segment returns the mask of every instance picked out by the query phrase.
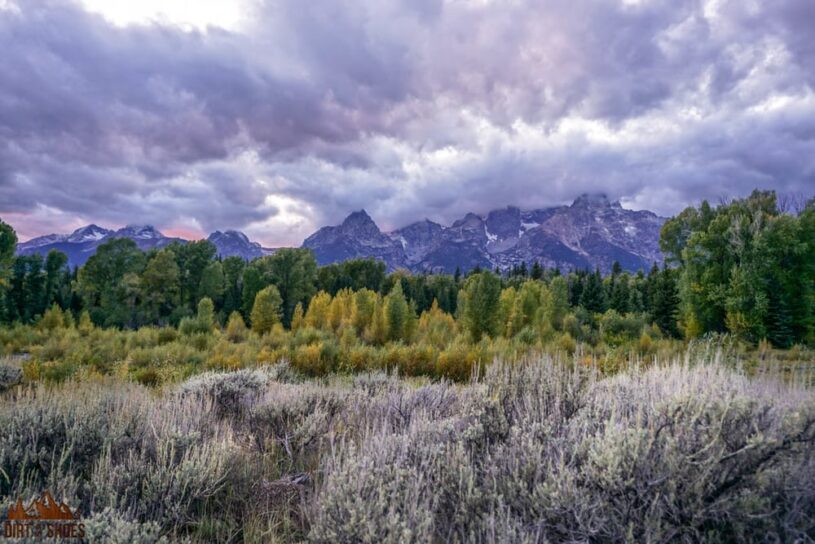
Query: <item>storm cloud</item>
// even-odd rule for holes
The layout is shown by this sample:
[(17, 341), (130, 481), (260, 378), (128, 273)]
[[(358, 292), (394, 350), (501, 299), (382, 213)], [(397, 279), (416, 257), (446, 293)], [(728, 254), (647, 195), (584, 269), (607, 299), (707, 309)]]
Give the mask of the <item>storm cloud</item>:
[(117, 25), (77, 3), (63, 0), (0, 0), (0, 213), (24, 238), (94, 222), (109, 226), (138, 222), (199, 236), (215, 229), (238, 228), (267, 245), (299, 244), (316, 227), (341, 220), (349, 212), (363, 207), (386, 229), (426, 217), (447, 223), (469, 211), (482, 212), (509, 204), (527, 208), (565, 203), (582, 192), (604, 192), (628, 205), (670, 215), (699, 200), (742, 195), (761, 187), (794, 194), (815, 193), (815, 4), (810, 0), (609, 1), (569, 0), (409, 0), (253, 1), (241, 28), (184, 29), (166, 22)]

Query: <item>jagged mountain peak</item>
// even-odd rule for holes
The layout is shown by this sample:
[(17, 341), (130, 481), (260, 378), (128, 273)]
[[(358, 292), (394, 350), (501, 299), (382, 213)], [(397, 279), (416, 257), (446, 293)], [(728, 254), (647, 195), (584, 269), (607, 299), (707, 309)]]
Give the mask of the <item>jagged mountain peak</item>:
[(164, 235), (152, 225), (148, 224), (141, 225), (137, 224), (130, 224), (115, 232), (115, 235), (119, 237), (124, 237), (140, 239), (155, 239), (164, 238)]
[(256, 242), (252, 242), (244, 233), (236, 230), (229, 230), (221, 231), (217, 230), (210, 234), (207, 239), (216, 246), (217, 254), (223, 258), (234, 256), (240, 257), (246, 260), (250, 260), (264, 255), (264, 251), (260, 244)]
[(441, 229), (445, 228), (442, 225), (427, 218), (417, 221), (394, 231), (396, 233), (403, 232), (409, 230), (432, 230)]
[(481, 225), (483, 222), (483, 218), (475, 213), (469, 212), (462, 218), (454, 222), (451, 227), (453, 228), (464, 227), (472, 227)]
[(248, 243), (251, 243), (246, 235), (242, 232), (235, 230), (226, 230), (224, 231), (216, 230), (208, 236), (208, 240), (212, 241), (219, 240), (229, 239), (233, 239)]
[(91, 224), (77, 229), (66, 238), (66, 241), (74, 243), (80, 243), (100, 240), (113, 233), (113, 231), (97, 226), (99, 225)]
[(378, 227), (364, 209), (352, 213), (338, 226), (323, 227), (306, 239), (302, 246), (311, 249), (315, 254), (319, 265), (355, 258), (375, 257), (384, 260), (392, 270), (404, 265), (404, 251), (400, 241), (382, 233)]
[(342, 224), (344, 226), (350, 226), (375, 224), (375, 223), (366, 210), (362, 209), (361, 210), (355, 211), (349, 214), (345, 219)]
[(584, 193), (575, 199), (571, 206), (573, 208), (609, 208), (613, 207), (617, 208), (621, 208), (619, 201), (611, 202), (605, 193)]

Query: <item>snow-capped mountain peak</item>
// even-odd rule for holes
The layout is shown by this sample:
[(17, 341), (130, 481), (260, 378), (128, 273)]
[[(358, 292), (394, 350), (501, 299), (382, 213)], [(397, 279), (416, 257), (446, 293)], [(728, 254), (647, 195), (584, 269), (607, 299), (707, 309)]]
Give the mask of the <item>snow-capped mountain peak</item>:
[(164, 235), (153, 226), (151, 225), (137, 225), (133, 224), (116, 231), (115, 235), (118, 237), (125, 237), (135, 239), (147, 240), (164, 238)]
[(71, 233), (65, 240), (72, 243), (80, 243), (96, 241), (100, 240), (113, 233), (113, 231), (98, 226), (94, 224), (92, 224), (80, 228)]

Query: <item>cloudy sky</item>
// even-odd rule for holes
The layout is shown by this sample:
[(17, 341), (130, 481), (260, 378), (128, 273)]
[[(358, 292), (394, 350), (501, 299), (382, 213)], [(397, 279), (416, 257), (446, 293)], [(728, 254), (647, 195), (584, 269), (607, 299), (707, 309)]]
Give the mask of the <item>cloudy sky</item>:
[(169, 233), (196, 238), (216, 229), (237, 228), (268, 246), (298, 244), (318, 226), (339, 222), (348, 212), (364, 207), (385, 230), (426, 217), (447, 223), (468, 211), (481, 212), (508, 205), (530, 208), (568, 202), (581, 192), (604, 192), (634, 209), (648, 208), (668, 216), (701, 199), (745, 195), (758, 186), (792, 194), (815, 194), (815, 0), (795, 0), (301, 0), (0, 0), (0, 216), (16, 228), (22, 240), (50, 232), (66, 232), (89, 222), (111, 227), (148, 222)]

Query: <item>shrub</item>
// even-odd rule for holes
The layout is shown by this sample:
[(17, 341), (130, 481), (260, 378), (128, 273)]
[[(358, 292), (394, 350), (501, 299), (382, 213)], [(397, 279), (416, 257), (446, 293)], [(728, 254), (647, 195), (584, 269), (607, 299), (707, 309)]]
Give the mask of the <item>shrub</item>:
[(559, 349), (569, 354), (574, 354), (577, 348), (576, 342), (572, 336), (569, 332), (564, 332), (559, 337), (557, 345)]
[(66, 326), (65, 316), (61, 308), (55, 303), (48, 309), (44, 313), (38, 324), (41, 329), (48, 331), (53, 331), (62, 328)]
[(157, 370), (151, 367), (139, 369), (134, 375), (134, 380), (145, 386), (152, 387), (160, 385), (162, 380)]
[(269, 380), (269, 376), (260, 370), (241, 370), (236, 372), (218, 373), (211, 372), (202, 374), (190, 379), (181, 385), (178, 390), (180, 395), (206, 399), (211, 399), (215, 404), (218, 414), (222, 416), (238, 416), (243, 414), (248, 406), (261, 394), (262, 389)]
[(89, 542), (94, 542), (108, 544), (164, 544), (169, 542), (166, 537), (161, 536), (161, 527), (158, 523), (152, 522), (141, 523), (127, 518), (112, 508), (106, 508), (102, 511), (95, 513), (83, 520), (86, 536)]
[(283, 472), (299, 471), (309, 468), (313, 469), (317, 466), (307, 466), (315, 459), (303, 459), (319, 451), (322, 440), (326, 438), (333, 421), (343, 408), (345, 401), (344, 395), (330, 389), (311, 386), (295, 386), (288, 384), (274, 384), (267, 393), (251, 410), (249, 427), (260, 450), (264, 451), (271, 446), (276, 446), (289, 461)]
[(230, 342), (238, 343), (244, 341), (248, 333), (248, 330), (242, 317), (236, 310), (229, 317), (225, 332), (225, 335)]
[(477, 361), (477, 353), (468, 344), (454, 344), (454, 345), (439, 353), (436, 365), (436, 376), (446, 378), (455, 381), (465, 381), (469, 379), (473, 372), (474, 367)]
[(12, 387), (21, 383), (23, 378), (23, 372), (21, 368), (0, 362), (0, 393)]
[(186, 317), (182, 318), (179, 324), (179, 331), (182, 335), (189, 336), (211, 335), (215, 324), (214, 309), (214, 305), (211, 299), (204, 297), (199, 302), (197, 309), (197, 315), (194, 317)]
[(314, 344), (300, 346), (295, 349), (292, 354), (292, 365), (299, 372), (311, 377), (323, 376), (337, 369), (339, 358), (339, 349), (335, 342), (325, 341)]
[(158, 343), (162, 345), (170, 343), (175, 341), (178, 337), (178, 331), (171, 327), (163, 327), (159, 329), (157, 339)]
[[(452, 409), (412, 410), (400, 390), (383, 393), (402, 397), (391, 405), (399, 410), (376, 410), (380, 418), (399, 414), (400, 425), (374, 425), (358, 447), (345, 450), (326, 460), (326, 476), (313, 507), (310, 539), (317, 542), (348, 541), (574, 542), (579, 541), (752, 541), (756, 535), (774, 541), (806, 540), (811, 527), (815, 493), (807, 484), (815, 474), (812, 450), (815, 439), (815, 399), (809, 391), (795, 390), (776, 382), (752, 381), (720, 367), (675, 365), (598, 381), (590, 368), (541, 362), (530, 364), (495, 364), (489, 369), (483, 386), (471, 385), (467, 396), (452, 403)], [(422, 406), (444, 406), (433, 399)]]

